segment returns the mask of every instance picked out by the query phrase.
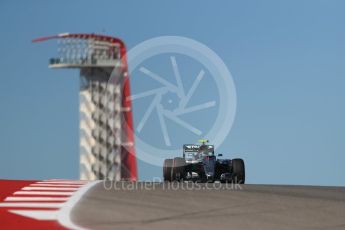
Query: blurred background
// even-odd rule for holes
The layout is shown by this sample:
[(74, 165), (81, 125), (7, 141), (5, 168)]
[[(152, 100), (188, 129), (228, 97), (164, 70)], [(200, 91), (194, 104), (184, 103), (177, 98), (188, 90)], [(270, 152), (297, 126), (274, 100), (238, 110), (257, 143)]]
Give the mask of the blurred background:
[[(188, 37), (204, 44), (218, 54), (231, 72), (237, 92), (237, 104), (236, 117), (230, 133), (221, 146), (216, 146), (216, 151), (229, 158), (240, 157), (246, 159), (247, 183), (327, 185), (345, 186), (345, 169), (343, 165), (345, 158), (345, 109), (344, 105), (345, 93), (345, 31), (343, 27), (345, 20), (344, 8), (345, 2), (340, 0), (302, 0), (280, 1), (274, 0), (252, 1), (173, 1), (169, 2), (153, 1), (53, 1), (0, 1), (0, 18), (2, 31), (0, 38), (0, 80), (0, 179), (32, 179), (65, 178), (77, 179), (79, 175), (79, 113), (78, 108), (79, 74), (77, 70), (52, 70), (47, 68), (48, 59), (56, 53), (56, 44), (31, 44), (33, 38), (65, 32), (106, 34), (124, 39), (128, 50), (147, 39), (169, 35)], [(139, 176), (141, 180), (151, 180), (162, 176), (162, 168), (139, 160)], [(158, 71), (168, 79), (172, 71), (169, 65), (169, 56), (148, 60), (147, 66)], [(185, 57), (176, 57), (187, 85), (197, 76), (198, 64), (191, 67)], [(157, 130), (157, 122), (148, 122), (143, 132), (137, 135), (147, 136), (152, 133), (153, 144), (160, 146), (165, 145)], [(145, 91), (151, 82), (142, 83), (140, 72), (133, 70), (131, 82), (133, 94)], [(197, 137), (189, 136), (186, 140), (180, 137), (180, 129), (172, 127), (170, 134), (175, 146), (195, 142)], [(134, 123), (138, 124), (148, 102), (137, 100), (134, 104)], [(196, 126), (203, 124), (209, 114), (193, 117)], [(212, 93), (212, 76), (206, 72), (205, 79)], [(205, 93), (196, 98), (209, 99), (210, 93)]]

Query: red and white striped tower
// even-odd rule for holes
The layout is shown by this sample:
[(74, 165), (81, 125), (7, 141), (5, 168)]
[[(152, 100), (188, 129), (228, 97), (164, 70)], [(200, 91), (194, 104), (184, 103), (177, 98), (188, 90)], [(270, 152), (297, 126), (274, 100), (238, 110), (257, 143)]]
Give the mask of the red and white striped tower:
[(80, 179), (87, 180), (101, 179), (120, 180), (137, 180), (137, 169), (134, 145), (133, 125), (132, 116), (132, 105), (129, 99), (130, 93), (130, 85), (126, 55), (126, 49), (124, 44), (120, 39), (108, 36), (92, 34), (73, 34), (66, 33), (53, 36), (40, 38), (32, 41), (37, 42), (53, 39), (58, 39), (59, 48), (58, 49), (59, 57), (50, 59), (49, 67), (54, 68), (76, 68), (80, 69)]

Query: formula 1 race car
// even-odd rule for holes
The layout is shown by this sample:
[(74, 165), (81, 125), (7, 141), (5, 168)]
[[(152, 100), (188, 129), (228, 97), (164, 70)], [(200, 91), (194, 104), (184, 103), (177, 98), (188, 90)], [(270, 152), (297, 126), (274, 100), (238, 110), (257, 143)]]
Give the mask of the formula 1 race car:
[[(208, 140), (200, 140), (201, 145), (189, 144), (185, 144), (183, 147), (183, 157), (176, 157), (173, 159), (165, 159), (163, 167), (163, 173), (164, 181), (181, 181), (185, 180), (189, 181), (210, 182), (219, 181), (223, 183), (230, 182), (240, 184), (244, 184), (245, 180), (245, 167), (243, 159), (217, 159), (214, 152), (214, 145), (207, 145)], [(222, 156), (222, 154), (218, 154), (217, 157)]]

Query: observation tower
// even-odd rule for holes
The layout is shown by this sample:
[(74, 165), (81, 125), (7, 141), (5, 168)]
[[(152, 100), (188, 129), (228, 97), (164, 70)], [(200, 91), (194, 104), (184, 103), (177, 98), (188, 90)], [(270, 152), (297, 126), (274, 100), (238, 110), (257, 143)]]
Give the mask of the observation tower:
[(76, 34), (64, 33), (53, 36), (40, 38), (33, 40), (33, 42), (39, 42), (54, 39), (58, 39), (58, 57), (51, 58), (49, 64), (49, 68), (75, 68), (80, 69), (80, 92), (79, 90), (80, 102), (79, 108), (80, 114), (80, 179), (85, 180), (105, 179), (114, 180), (137, 180), (137, 170), (134, 141), (132, 114), (132, 107), (130, 99), (130, 85), (126, 55), (126, 50), (125, 45), (120, 39), (108, 36), (92, 34)]

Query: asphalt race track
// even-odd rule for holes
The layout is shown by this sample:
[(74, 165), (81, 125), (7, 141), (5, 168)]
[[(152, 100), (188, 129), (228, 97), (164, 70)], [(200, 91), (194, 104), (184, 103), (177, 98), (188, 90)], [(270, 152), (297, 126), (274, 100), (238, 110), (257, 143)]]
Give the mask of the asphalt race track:
[(345, 229), (345, 187), (285, 186), (253, 185), (241, 185), (241, 188), (228, 185), (216, 184), (198, 184), (196, 188), (192, 189), (192, 184), (188, 183), (177, 184), (159, 183), (139, 183), (135, 184), (127, 182), (107, 183), (101, 182), (87, 192), (72, 210), (72, 221), (79, 226), (91, 229), (162, 229), (167, 230), (172, 229), (176, 230), (211, 229), (256, 229), (274, 230), (281, 229)]

